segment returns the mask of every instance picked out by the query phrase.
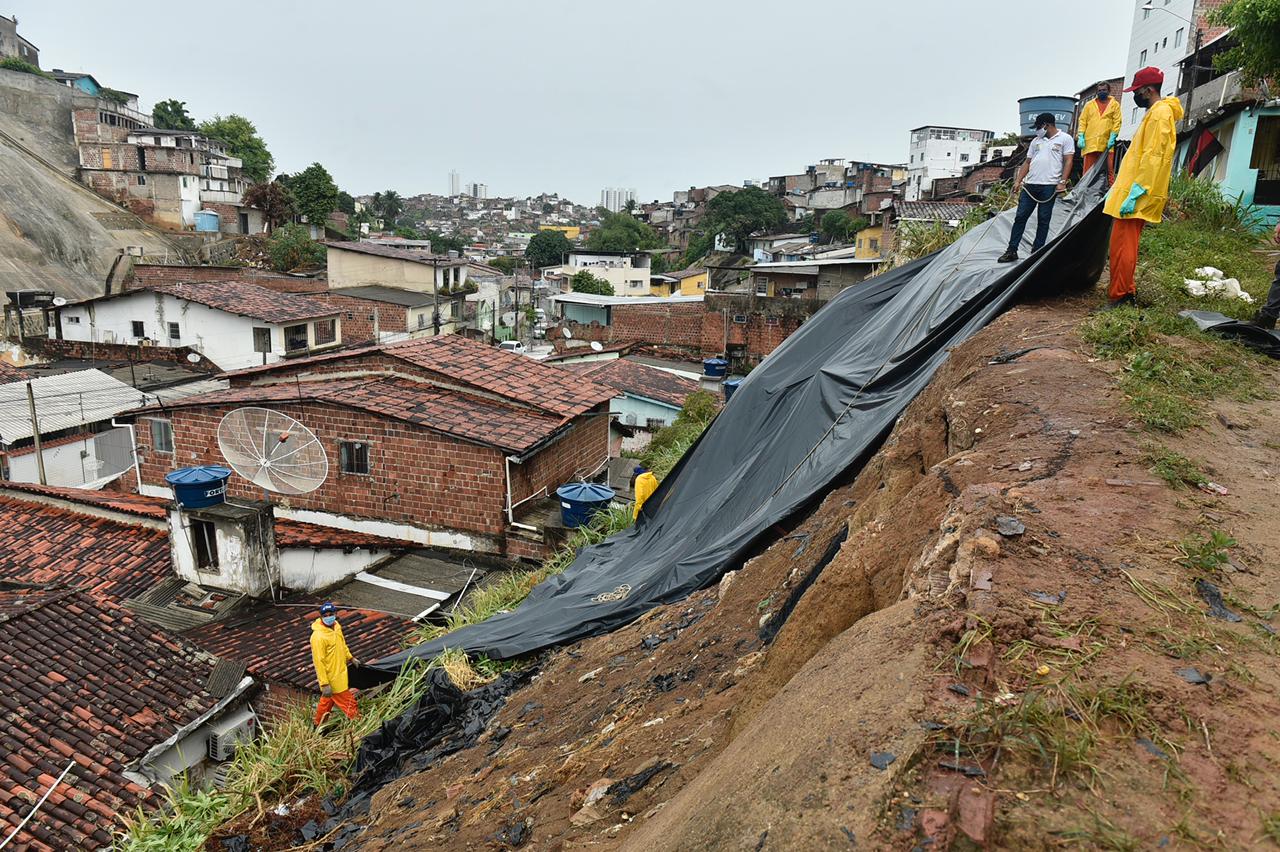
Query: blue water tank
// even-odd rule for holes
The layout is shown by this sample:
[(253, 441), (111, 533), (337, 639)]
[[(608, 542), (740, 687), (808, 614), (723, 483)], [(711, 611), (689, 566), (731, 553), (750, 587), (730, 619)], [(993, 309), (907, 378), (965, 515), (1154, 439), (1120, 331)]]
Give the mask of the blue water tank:
[(722, 388), (726, 403), (730, 400), (733, 394), (744, 379), (731, 379), (725, 381), (722, 386)]
[(196, 213), (196, 232), (217, 233), (220, 231), (220, 216), (217, 211), (207, 209), (203, 209)]
[(727, 360), (719, 358), (708, 358), (703, 360), (704, 375), (708, 377), (714, 377), (718, 378), (726, 375), (728, 363)]
[(1023, 136), (1030, 136), (1035, 134), (1034, 122), (1037, 115), (1045, 112), (1052, 113), (1055, 117), (1055, 124), (1060, 131), (1070, 134), (1074, 119), (1076, 100), (1073, 96), (1043, 95), (1019, 99), (1019, 133)]
[(179, 506), (190, 509), (206, 507), (225, 502), (226, 483), (232, 471), (228, 468), (221, 466), (198, 466), (175, 470), (164, 477), (173, 489)]
[(565, 485), (557, 489), (556, 494), (560, 501), (562, 521), (567, 528), (576, 528), (588, 524), (595, 515), (609, 506), (615, 495), (614, 490), (600, 484), (579, 482)]

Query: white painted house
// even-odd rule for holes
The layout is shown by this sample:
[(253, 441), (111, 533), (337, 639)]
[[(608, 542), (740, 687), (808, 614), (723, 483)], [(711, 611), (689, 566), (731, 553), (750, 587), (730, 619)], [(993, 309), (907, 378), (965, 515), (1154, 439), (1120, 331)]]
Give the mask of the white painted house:
[(82, 301), (59, 309), (48, 334), (65, 340), (163, 347), (190, 347), (226, 371), (275, 362), (287, 357), (312, 354), (342, 345), (340, 314), (334, 307), (304, 295), (277, 291), (251, 283), (218, 281), (150, 285), (145, 288)]
[(983, 149), (994, 137), (994, 133), (989, 130), (940, 126), (925, 126), (911, 129), (905, 201), (916, 201), (931, 188), (932, 181), (937, 178), (959, 176), (966, 167), (980, 162)]
[(609, 281), (616, 296), (641, 297), (650, 295), (650, 256), (643, 252), (627, 252), (575, 250), (568, 253), (566, 265), (544, 269), (544, 278), (552, 273), (570, 277), (583, 270), (589, 271), (593, 276)]

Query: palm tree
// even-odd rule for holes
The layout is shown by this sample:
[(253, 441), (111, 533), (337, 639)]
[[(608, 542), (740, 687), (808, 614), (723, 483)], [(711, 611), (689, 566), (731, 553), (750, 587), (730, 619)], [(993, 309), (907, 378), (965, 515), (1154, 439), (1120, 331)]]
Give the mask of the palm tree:
[(384, 227), (394, 228), (396, 221), (404, 210), (404, 203), (402, 197), (394, 190), (388, 190), (382, 194), (375, 193), (374, 199), (375, 205), (380, 203), (379, 212), (384, 221)]

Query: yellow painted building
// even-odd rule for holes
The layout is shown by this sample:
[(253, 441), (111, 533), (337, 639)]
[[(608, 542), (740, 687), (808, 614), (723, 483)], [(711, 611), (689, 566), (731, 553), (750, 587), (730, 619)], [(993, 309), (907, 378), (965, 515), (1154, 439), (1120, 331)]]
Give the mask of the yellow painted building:
[(546, 225), (539, 228), (540, 231), (557, 231), (563, 233), (569, 240), (574, 241), (578, 240), (581, 235), (581, 226), (566, 226)]
[(876, 224), (857, 232), (855, 239), (855, 259), (881, 258), (884, 245), (884, 231), (883, 224)]
[(668, 273), (669, 276), (677, 279), (679, 287), (678, 295), (689, 296), (705, 295), (709, 279), (709, 271), (705, 268), (692, 268), (677, 272)]

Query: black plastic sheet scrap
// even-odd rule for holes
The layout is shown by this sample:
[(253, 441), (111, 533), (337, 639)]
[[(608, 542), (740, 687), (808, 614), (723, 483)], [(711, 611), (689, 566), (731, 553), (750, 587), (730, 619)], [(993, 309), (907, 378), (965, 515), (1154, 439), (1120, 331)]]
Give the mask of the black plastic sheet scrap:
[(1193, 310), (1185, 310), (1178, 315), (1193, 320), (1200, 330), (1235, 340), (1251, 347), (1272, 358), (1280, 359), (1280, 331), (1269, 330), (1230, 318), (1218, 312)]
[(836, 479), (854, 475), (881, 444), (906, 406), (927, 385), (952, 348), (969, 339), (1025, 293), (1052, 294), (1091, 286), (1104, 267), (1109, 220), (1099, 209), (1106, 185), (1101, 168), (1093, 169), (1073, 192), (1054, 205), (1048, 247), (1032, 255), (1026, 234), (1020, 263), (997, 264), (1007, 245), (1014, 213), (1007, 211), (969, 231), (945, 250), (845, 289), (804, 324), (742, 382), (732, 400), (644, 505), (637, 524), (601, 543), (583, 549), (568, 570), (539, 584), (518, 608), (376, 662), (375, 667), (392, 676), (409, 657), (433, 657), (451, 647), (501, 660), (616, 629), (658, 605), (676, 601), (713, 582), (748, 556), (775, 525), (815, 502)]

